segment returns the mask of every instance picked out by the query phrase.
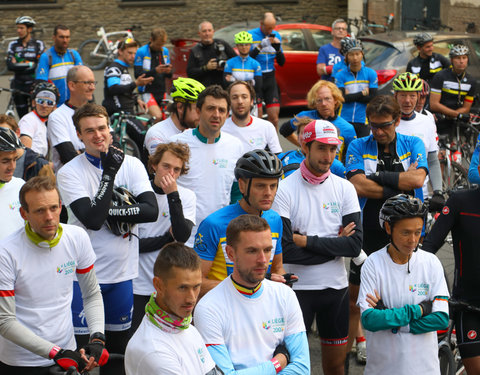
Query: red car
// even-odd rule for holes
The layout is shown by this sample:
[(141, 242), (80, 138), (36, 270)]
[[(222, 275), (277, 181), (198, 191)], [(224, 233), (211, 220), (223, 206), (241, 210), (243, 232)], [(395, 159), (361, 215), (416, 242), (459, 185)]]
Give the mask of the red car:
[[(278, 23), (275, 29), (280, 33), (282, 40), (282, 47), (287, 61), (282, 68), (276, 64), (276, 77), (281, 96), (281, 107), (307, 106), (306, 96), (310, 88), (319, 78), (316, 72), (316, 61), (319, 47), (332, 42), (331, 27), (305, 23)], [(172, 64), (175, 70), (173, 78), (186, 75), (187, 62), (190, 49), (200, 40), (196, 39), (172, 39), (173, 47), (170, 52)], [(234, 35), (240, 31), (247, 31), (258, 26), (258, 22), (240, 22), (215, 31), (215, 37), (226, 41), (234, 47)]]

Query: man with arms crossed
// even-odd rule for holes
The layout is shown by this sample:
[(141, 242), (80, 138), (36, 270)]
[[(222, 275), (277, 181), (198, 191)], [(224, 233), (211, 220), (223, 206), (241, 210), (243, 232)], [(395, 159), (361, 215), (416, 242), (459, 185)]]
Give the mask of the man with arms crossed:
[(215, 364), (210, 355), (201, 336), (192, 324), (192, 313), (199, 295), (202, 279), (200, 265), (200, 259), (192, 249), (175, 241), (164, 246), (157, 257), (153, 269), (153, 285), (155, 292), (151, 294), (149, 301), (144, 309), (145, 313), (141, 324), (128, 344), (125, 356), (126, 370), (126, 375), (142, 375), (151, 374), (174, 375), (184, 374), (193, 375), (219, 375), (224, 373)]
[(294, 293), (289, 287), (283, 284), (264, 279), (272, 250), (271, 232), (267, 221), (257, 215), (241, 215), (231, 221), (227, 228), (227, 255), (234, 264), (233, 273), (203, 297), (196, 308), (194, 317), (196, 326), (206, 343), (209, 351), (217, 365), (227, 374), (275, 375), (280, 372), (284, 374), (310, 374), (310, 363), (308, 343), (299, 305)]
[[(46, 177), (34, 177), (23, 186), (20, 192), (21, 207), (20, 212), (26, 224), (1, 242), (0, 250), (0, 372), (5, 375), (28, 374), (48, 375), (50, 366), (54, 365), (52, 360), (65, 370), (73, 365), (78, 371), (89, 370), (96, 366), (105, 364), (108, 359), (108, 353), (104, 348), (105, 342), (103, 304), (94, 269), (95, 256), (87, 234), (84, 230), (75, 226), (59, 224), (61, 205), (58, 191), (53, 180)], [(85, 307), (85, 315), (91, 336), (89, 341), (80, 352), (73, 351), (76, 347), (75, 343), (70, 306), (72, 302), (73, 283), (75, 276), (79, 283)], [(84, 354), (92, 355), (89, 360)]]

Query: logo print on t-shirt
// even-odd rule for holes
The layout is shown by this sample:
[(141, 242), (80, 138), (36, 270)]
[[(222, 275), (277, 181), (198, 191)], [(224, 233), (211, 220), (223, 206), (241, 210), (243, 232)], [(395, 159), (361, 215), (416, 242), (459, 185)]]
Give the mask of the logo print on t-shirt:
[(219, 167), (220, 168), (227, 168), (228, 162), (228, 160), (226, 159), (215, 159), (212, 161), (214, 165)]
[(19, 200), (16, 201), (8, 204), (9, 209), (13, 211), (18, 211), (20, 206), (21, 206)]
[(274, 334), (275, 333), (279, 333), (284, 332), (285, 328), (285, 321), (283, 317), (278, 317), (280, 318), (276, 318), (266, 321), (268, 322), (262, 322), (262, 328), (266, 330), (272, 329)]
[(419, 296), (427, 296), (429, 293), (429, 284), (425, 283), (417, 283), (419, 284), (409, 285), (409, 290), (411, 293), (415, 293)]
[(58, 266), (57, 265), (56, 271), (59, 275), (60, 274), (68, 275), (74, 272), (76, 267), (76, 264), (74, 260), (70, 260), (66, 262)]
[(477, 332), (474, 330), (470, 330), (467, 335), (470, 340), (472, 340), (476, 339), (477, 335)]
[(444, 206), (442, 210), (442, 213), (445, 215), (449, 214), (449, 208), (448, 206)]

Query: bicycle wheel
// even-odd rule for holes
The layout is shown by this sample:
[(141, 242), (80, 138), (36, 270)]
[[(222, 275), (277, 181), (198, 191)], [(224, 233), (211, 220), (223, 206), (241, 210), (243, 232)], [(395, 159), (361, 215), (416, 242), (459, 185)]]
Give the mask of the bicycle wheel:
[(129, 138), (125, 137), (123, 140), (122, 148), (124, 153), (128, 155), (136, 157), (140, 159), (141, 154), (139, 149), (136, 143)]
[[(100, 40), (90, 39), (81, 43), (78, 49), (80, 55), (84, 64), (93, 70), (98, 70), (104, 68), (106, 65), (108, 60), (107, 57), (98, 57), (92, 55), (99, 41)], [(97, 53), (103, 56), (108, 56), (108, 52), (104, 43), (102, 42), (98, 48)]]
[(454, 357), (452, 352), (447, 344), (444, 344), (439, 347), (438, 355), (440, 366), (440, 374), (443, 375), (455, 375), (456, 366)]
[(459, 189), (470, 189), (470, 183), (468, 179), (468, 172), (463, 166), (456, 162), (452, 161), (450, 173), (446, 170), (446, 163), (443, 161), (441, 161), (442, 165), (444, 163), (445, 167), (443, 171), (442, 184), (443, 190), (448, 194), (453, 191)]

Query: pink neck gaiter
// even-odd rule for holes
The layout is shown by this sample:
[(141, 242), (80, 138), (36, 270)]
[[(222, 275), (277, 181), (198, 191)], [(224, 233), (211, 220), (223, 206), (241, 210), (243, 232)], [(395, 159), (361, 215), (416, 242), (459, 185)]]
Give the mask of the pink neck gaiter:
[(306, 165), (305, 160), (303, 160), (300, 165), (300, 170), (303, 178), (309, 183), (313, 185), (317, 185), (322, 183), (329, 177), (331, 173), (330, 169), (320, 177), (315, 175), (308, 169)]

